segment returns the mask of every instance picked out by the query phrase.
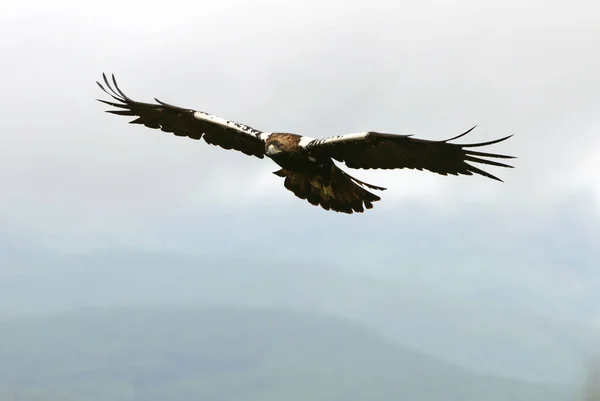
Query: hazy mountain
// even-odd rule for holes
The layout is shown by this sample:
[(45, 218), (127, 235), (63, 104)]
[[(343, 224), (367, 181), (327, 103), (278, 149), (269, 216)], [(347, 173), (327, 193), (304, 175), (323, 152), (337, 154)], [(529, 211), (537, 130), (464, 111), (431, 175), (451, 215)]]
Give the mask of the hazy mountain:
[(437, 400), (481, 400), (532, 401), (573, 400), (574, 393), (565, 388), (476, 375), (458, 367), (407, 349), (363, 326), (334, 317), (275, 309), (254, 310), (249, 308), (217, 307), (207, 308), (149, 307), (105, 310), (91, 309), (46, 317), (13, 319), (0, 323), (0, 387), (6, 399), (27, 399), (28, 394), (73, 400), (142, 401), (183, 400), (296, 401), (346, 401), (415, 399), (420, 401)]
[(480, 371), (508, 376), (553, 381), (578, 379), (583, 351), (591, 342), (591, 332), (572, 323), (492, 307), (488, 305), (451, 299), (408, 283), (388, 282), (342, 272), (324, 264), (319, 265), (261, 260), (230, 259), (186, 256), (178, 254), (110, 251), (53, 259), (42, 265), (30, 265), (7, 271), (0, 285), (0, 308), (5, 314), (44, 313), (84, 306), (103, 306), (149, 304), (174, 304), (207, 305), (220, 304), (292, 308), (330, 313), (369, 325), (400, 343)]

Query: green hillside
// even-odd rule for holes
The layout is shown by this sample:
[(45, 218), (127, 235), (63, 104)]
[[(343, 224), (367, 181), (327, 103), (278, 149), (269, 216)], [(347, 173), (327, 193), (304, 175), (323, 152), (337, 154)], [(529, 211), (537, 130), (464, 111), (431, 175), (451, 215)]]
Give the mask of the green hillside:
[(534, 401), (570, 400), (569, 393), (560, 388), (480, 376), (401, 347), (360, 325), (328, 316), (270, 309), (162, 307), (80, 311), (51, 317), (18, 319), (0, 322), (0, 395), (2, 400), (151, 401), (180, 401), (199, 400), (222, 401), (315, 401), (478, 400)]

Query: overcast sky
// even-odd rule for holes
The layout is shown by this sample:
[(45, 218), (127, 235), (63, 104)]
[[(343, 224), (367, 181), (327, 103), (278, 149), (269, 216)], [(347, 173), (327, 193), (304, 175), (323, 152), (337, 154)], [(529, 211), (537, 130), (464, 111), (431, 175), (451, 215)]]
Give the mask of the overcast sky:
[[(24, 2), (7, 1), (0, 15), (0, 71), (2, 78), (0, 149), (0, 233), (13, 241), (27, 240), (60, 250), (77, 251), (114, 246), (167, 248), (201, 253), (211, 249), (276, 255), (284, 259), (306, 254), (348, 265), (359, 260), (388, 267), (419, 266), (433, 276), (460, 271), (463, 261), (483, 270), (456, 276), (463, 287), (472, 281), (490, 288), (503, 282), (543, 290), (547, 299), (575, 297), (578, 310), (587, 306), (591, 320), (600, 322), (600, 310), (594, 305), (600, 274), (591, 266), (600, 246), (600, 23), (600, 3), (593, 1), (382, 1), (265, 1), (172, 1)], [(485, 141), (512, 134), (516, 135), (492, 150), (517, 156), (514, 169), (490, 169), (504, 184), (480, 177), (445, 177), (426, 172), (396, 171), (354, 171), (355, 177), (388, 188), (373, 209), (362, 215), (331, 214), (294, 197), (272, 173), (276, 164), (128, 123), (126, 118), (105, 113), (106, 106), (93, 100), (105, 96), (95, 84), (102, 72), (115, 73), (122, 89), (132, 98), (148, 102), (155, 97), (170, 103), (206, 111), (267, 131), (287, 131), (317, 137), (369, 130), (414, 134), (425, 139), (446, 139), (478, 124), (466, 140)], [(281, 247), (275, 251), (268, 246), (272, 240)]]

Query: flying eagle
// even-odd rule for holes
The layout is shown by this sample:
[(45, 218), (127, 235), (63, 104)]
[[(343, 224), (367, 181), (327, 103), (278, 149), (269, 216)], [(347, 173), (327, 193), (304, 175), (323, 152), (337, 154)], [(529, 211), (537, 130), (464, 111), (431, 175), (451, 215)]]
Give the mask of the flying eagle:
[(112, 78), (114, 89), (104, 73), (103, 78), (108, 90), (98, 81), (100, 88), (118, 102), (97, 100), (120, 109), (106, 111), (113, 114), (138, 117), (129, 123), (139, 124), (173, 134), (198, 140), (203, 138), (205, 142), (227, 149), (233, 149), (261, 159), (267, 156), (282, 168), (273, 174), (285, 178), (284, 186), (298, 197), (327, 210), (346, 213), (360, 212), (373, 207), (373, 202), (379, 201), (380, 197), (365, 189), (380, 190), (384, 188), (365, 183), (351, 176), (336, 166), (334, 160), (345, 163), (347, 167), (362, 169), (400, 169), (404, 168), (426, 170), (443, 175), (469, 175), (478, 174), (498, 181), (502, 180), (468, 163), (473, 162), (502, 167), (513, 167), (487, 158), (509, 159), (511, 156), (480, 152), (468, 149), (493, 144), (506, 140), (513, 135), (483, 143), (461, 145), (448, 142), (463, 136), (472, 131), (475, 127), (453, 138), (441, 141), (433, 141), (414, 138), (410, 135), (402, 135), (369, 131), (316, 139), (290, 133), (269, 133), (201, 111), (171, 105), (155, 99), (156, 104), (137, 102), (126, 96), (118, 86), (114, 74)]

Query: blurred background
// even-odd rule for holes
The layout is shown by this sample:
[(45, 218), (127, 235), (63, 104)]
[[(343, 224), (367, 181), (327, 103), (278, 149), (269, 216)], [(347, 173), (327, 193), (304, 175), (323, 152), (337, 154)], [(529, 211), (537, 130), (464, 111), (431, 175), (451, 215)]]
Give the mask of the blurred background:
[[(591, 358), (599, 348), (600, 304), (600, 152), (599, 5), (591, 1), (382, 1), (189, 1), (19, 2), (8, 0), (0, 12), (0, 39), (2, 80), (0, 150), (0, 392), (6, 400), (161, 400), (379, 400), (416, 399), (585, 400)], [(327, 212), (298, 199), (284, 188), (274, 163), (128, 123), (129, 119), (104, 113), (106, 106), (94, 100), (105, 97), (95, 83), (103, 72), (114, 73), (124, 93), (139, 101), (156, 99), (238, 121), (264, 131), (288, 131), (317, 138), (367, 130), (401, 133), (434, 140), (450, 138), (477, 124), (464, 141), (478, 143), (514, 133), (514, 138), (493, 147), (494, 152), (517, 156), (513, 169), (490, 169), (504, 184), (480, 177), (447, 177), (416, 171), (348, 171), (361, 180), (388, 188), (372, 211), (352, 216)]]

